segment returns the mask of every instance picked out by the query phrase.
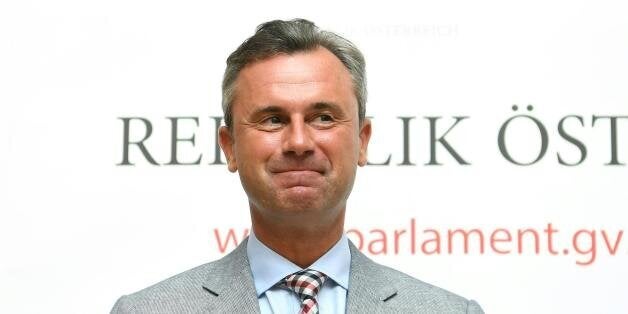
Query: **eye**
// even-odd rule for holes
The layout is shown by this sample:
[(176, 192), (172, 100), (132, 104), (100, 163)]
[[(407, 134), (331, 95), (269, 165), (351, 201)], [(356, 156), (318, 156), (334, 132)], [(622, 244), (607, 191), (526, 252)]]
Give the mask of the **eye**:
[(281, 123), (281, 119), (277, 116), (272, 116), (266, 119), (265, 118), (265, 122), (271, 124), (277, 124)]
[(313, 121), (316, 123), (327, 124), (328, 124), (334, 121), (333, 117), (331, 115), (327, 114), (323, 114), (316, 116)]
[(281, 118), (281, 117), (274, 115), (275, 116), (271, 116), (267, 117), (260, 121), (260, 123), (261, 127), (268, 130), (272, 130), (277, 129), (282, 126), (283, 122)]
[(325, 114), (318, 117), (322, 120), (321, 121), (329, 122), (333, 121), (333, 119), (331, 115)]

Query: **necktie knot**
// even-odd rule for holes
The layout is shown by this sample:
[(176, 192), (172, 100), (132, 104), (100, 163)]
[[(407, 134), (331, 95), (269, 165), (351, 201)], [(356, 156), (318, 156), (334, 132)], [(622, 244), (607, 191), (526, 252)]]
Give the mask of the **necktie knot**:
[(316, 298), (317, 294), (327, 278), (327, 276), (321, 272), (310, 269), (305, 269), (287, 276), (282, 281), (283, 286), (295, 292), (301, 301), (301, 307), (300, 314), (318, 314), (318, 306)]

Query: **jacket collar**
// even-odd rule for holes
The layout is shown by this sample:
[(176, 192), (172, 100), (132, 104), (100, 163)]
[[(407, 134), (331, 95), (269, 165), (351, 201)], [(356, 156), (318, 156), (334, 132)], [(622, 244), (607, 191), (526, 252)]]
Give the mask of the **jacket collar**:
[[(236, 249), (224, 257), (210, 264), (203, 287), (206, 291), (214, 296), (202, 311), (206, 312), (227, 312), (260, 313), (258, 300), (249, 263), (246, 252), (247, 239), (245, 239)], [(382, 273), (382, 268), (363, 254), (349, 241), (351, 256), (351, 264), (346, 309), (346, 313), (359, 313), (366, 309), (370, 309), (370, 312), (376, 312), (384, 306), (385, 302), (395, 297), (398, 291), (388, 277)]]
[(361, 253), (355, 245), (350, 242), (351, 260), (351, 266), (346, 311), (348, 313), (377, 312), (385, 306), (385, 302), (389, 301), (397, 295), (398, 291), (395, 287), (395, 283), (381, 271), (383, 266), (377, 264)]
[(247, 239), (245, 239), (236, 249), (224, 257), (210, 264), (206, 279), (203, 284), (203, 288), (214, 296), (203, 309), (201, 312), (206, 313), (260, 313), (259, 305), (248, 260), (246, 253), (246, 247)]

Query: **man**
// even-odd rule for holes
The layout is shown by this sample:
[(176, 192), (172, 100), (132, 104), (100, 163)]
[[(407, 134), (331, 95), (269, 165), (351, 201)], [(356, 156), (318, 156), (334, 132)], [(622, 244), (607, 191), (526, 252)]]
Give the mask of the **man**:
[(232, 252), (220, 260), (197, 267), (133, 294), (120, 298), (111, 313), (387, 313), (483, 313), (478, 304), (389, 268), (376, 264), (358, 251), (343, 233), (346, 204), (354, 182), (357, 165), (364, 166), (367, 161), (367, 148), (371, 133), (371, 123), (365, 116), (366, 91), (364, 58), (358, 49), (348, 41), (332, 33), (319, 30), (312, 22), (299, 19), (290, 21), (272, 21), (259, 26), (256, 33), (229, 56), (223, 83), (223, 107), (226, 125), (219, 130), (219, 142), (225, 154), (229, 171), (238, 173), (249, 200), (252, 225), (251, 235)]

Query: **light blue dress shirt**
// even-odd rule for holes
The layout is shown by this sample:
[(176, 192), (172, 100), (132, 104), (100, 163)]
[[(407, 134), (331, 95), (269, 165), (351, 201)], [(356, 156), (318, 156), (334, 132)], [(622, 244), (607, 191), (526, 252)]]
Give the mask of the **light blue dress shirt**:
[[(258, 240), (252, 231), (247, 242), (247, 253), (262, 314), (272, 313), (281, 314), (299, 314), (301, 302), (295, 292), (275, 286), (279, 281), (288, 275), (301, 270), (301, 268), (272, 250)], [(317, 297), (319, 308), (319, 313), (329, 314), (336, 313), (345, 313), (351, 256), (347, 237), (343, 234), (342, 238), (327, 252), (310, 266), (308, 268), (322, 272), (328, 276), (320, 290)]]

